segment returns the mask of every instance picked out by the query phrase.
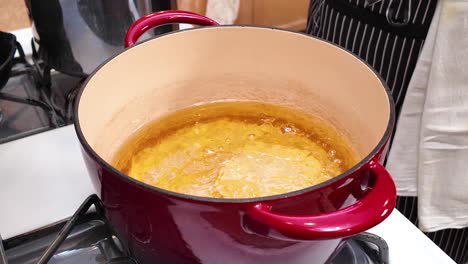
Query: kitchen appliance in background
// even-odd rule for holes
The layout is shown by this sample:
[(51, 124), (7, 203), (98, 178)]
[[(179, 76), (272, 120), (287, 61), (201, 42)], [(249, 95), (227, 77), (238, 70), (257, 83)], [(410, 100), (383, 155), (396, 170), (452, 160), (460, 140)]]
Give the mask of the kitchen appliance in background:
[[(100, 64), (112, 56), (124, 50), (123, 41), (127, 29), (134, 21), (143, 16), (158, 10), (175, 9), (176, 1), (166, 0), (25, 0), (34, 32), (33, 50), (36, 57), (44, 62), (46, 66), (66, 74), (79, 77), (85, 77), (89, 74)], [(143, 39), (149, 38), (159, 34), (171, 31), (172, 26), (164, 26), (147, 32)]]

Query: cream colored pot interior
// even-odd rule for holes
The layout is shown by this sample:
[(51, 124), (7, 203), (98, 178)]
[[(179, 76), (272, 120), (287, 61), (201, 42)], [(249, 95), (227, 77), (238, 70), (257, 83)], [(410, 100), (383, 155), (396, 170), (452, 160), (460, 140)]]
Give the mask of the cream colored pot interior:
[(203, 102), (228, 99), (261, 101), (295, 107), (321, 116), (331, 121), (347, 135), (362, 158), (369, 154), (376, 146), (385, 133), (390, 118), (390, 108), (388, 98), (380, 80), (365, 64), (350, 54), (330, 44), (304, 35), (273, 29), (249, 27), (209, 27), (174, 33), (148, 41), (124, 52), (107, 63), (89, 79), (80, 98), (78, 112), (79, 124), (86, 140), (99, 156), (109, 163), (118, 148), (132, 133), (146, 123), (174, 110)]

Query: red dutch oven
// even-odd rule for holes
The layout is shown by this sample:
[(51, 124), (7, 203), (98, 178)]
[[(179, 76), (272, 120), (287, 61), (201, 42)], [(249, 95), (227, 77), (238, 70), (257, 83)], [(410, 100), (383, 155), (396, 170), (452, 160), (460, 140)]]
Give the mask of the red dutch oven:
[[(349, 52), (323, 40), (306, 35), (278, 29), (248, 26), (220, 26), (213, 20), (193, 13), (178, 11), (163, 11), (146, 16), (135, 22), (128, 31), (125, 42), (130, 47), (98, 68), (81, 88), (75, 108), (75, 128), (82, 146), (84, 158), (94, 185), (104, 205), (106, 216), (123, 242), (140, 263), (210, 263), (214, 264), (263, 263), (325, 263), (344, 239), (371, 228), (385, 219), (395, 207), (396, 192), (393, 180), (381, 164), (394, 123), (394, 106), (384, 82), (367, 64)], [(220, 100), (258, 101), (288, 106), (321, 116), (331, 122), (349, 138), (360, 156), (360, 162), (343, 174), (321, 184), (293, 192), (279, 195), (249, 199), (218, 199), (192, 196), (173, 192), (147, 185), (120, 172), (111, 165), (113, 156), (125, 140), (144, 124), (176, 110), (201, 103)], [(152, 27), (169, 23), (189, 23), (206, 26), (168, 34), (134, 45), (140, 35)]]

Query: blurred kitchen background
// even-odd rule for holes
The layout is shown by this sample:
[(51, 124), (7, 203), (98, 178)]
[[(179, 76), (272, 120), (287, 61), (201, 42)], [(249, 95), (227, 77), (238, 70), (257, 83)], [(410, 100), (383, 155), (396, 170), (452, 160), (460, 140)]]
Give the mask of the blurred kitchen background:
[[(196, 13), (205, 14), (222, 23), (227, 24), (229, 19), (226, 15), (226, 11), (231, 12), (238, 10), (237, 14), (232, 16), (231, 19), (234, 18), (233, 24), (249, 24), (271, 26), (300, 31), (306, 31), (307, 16), (307, 12), (309, 4), (309, 0), (282, 1), (284, 0), (245, 0), (241, 1), (237, 0), (225, 1), (191, 0), (178, 0), (172, 2), (177, 5), (177, 9), (196, 12)], [(30, 27), (30, 22), (28, 18), (26, 5), (24, 1), (0, 0), (0, 4), (2, 12), (0, 12), (0, 31), (10, 31)]]

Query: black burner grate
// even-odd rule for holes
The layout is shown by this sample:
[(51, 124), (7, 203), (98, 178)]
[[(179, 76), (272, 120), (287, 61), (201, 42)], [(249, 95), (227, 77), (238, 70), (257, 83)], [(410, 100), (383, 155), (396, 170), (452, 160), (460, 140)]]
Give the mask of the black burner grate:
[(72, 123), (72, 107), (76, 93), (81, 85), (83, 79), (71, 76), (54, 71), (37, 59), (33, 58), (32, 62), (27, 59), (20, 44), (16, 43), (17, 49), (19, 56), (13, 59), (13, 63), (12, 68), (7, 80), (1, 80), (6, 82), (5, 86), (0, 87), (0, 144), (45, 131), (66, 125)]
[(101, 204), (99, 198), (95, 195), (91, 195), (85, 201), (68, 221), (54, 224), (39, 230), (12, 238), (0, 243), (5, 245), (5, 250), (0, 253), (0, 264), (43, 264), (47, 263), (62, 264), (78, 264), (85, 263), (108, 264), (136, 264), (136, 262), (126, 253), (117, 237), (113, 233), (110, 227), (103, 217)]

